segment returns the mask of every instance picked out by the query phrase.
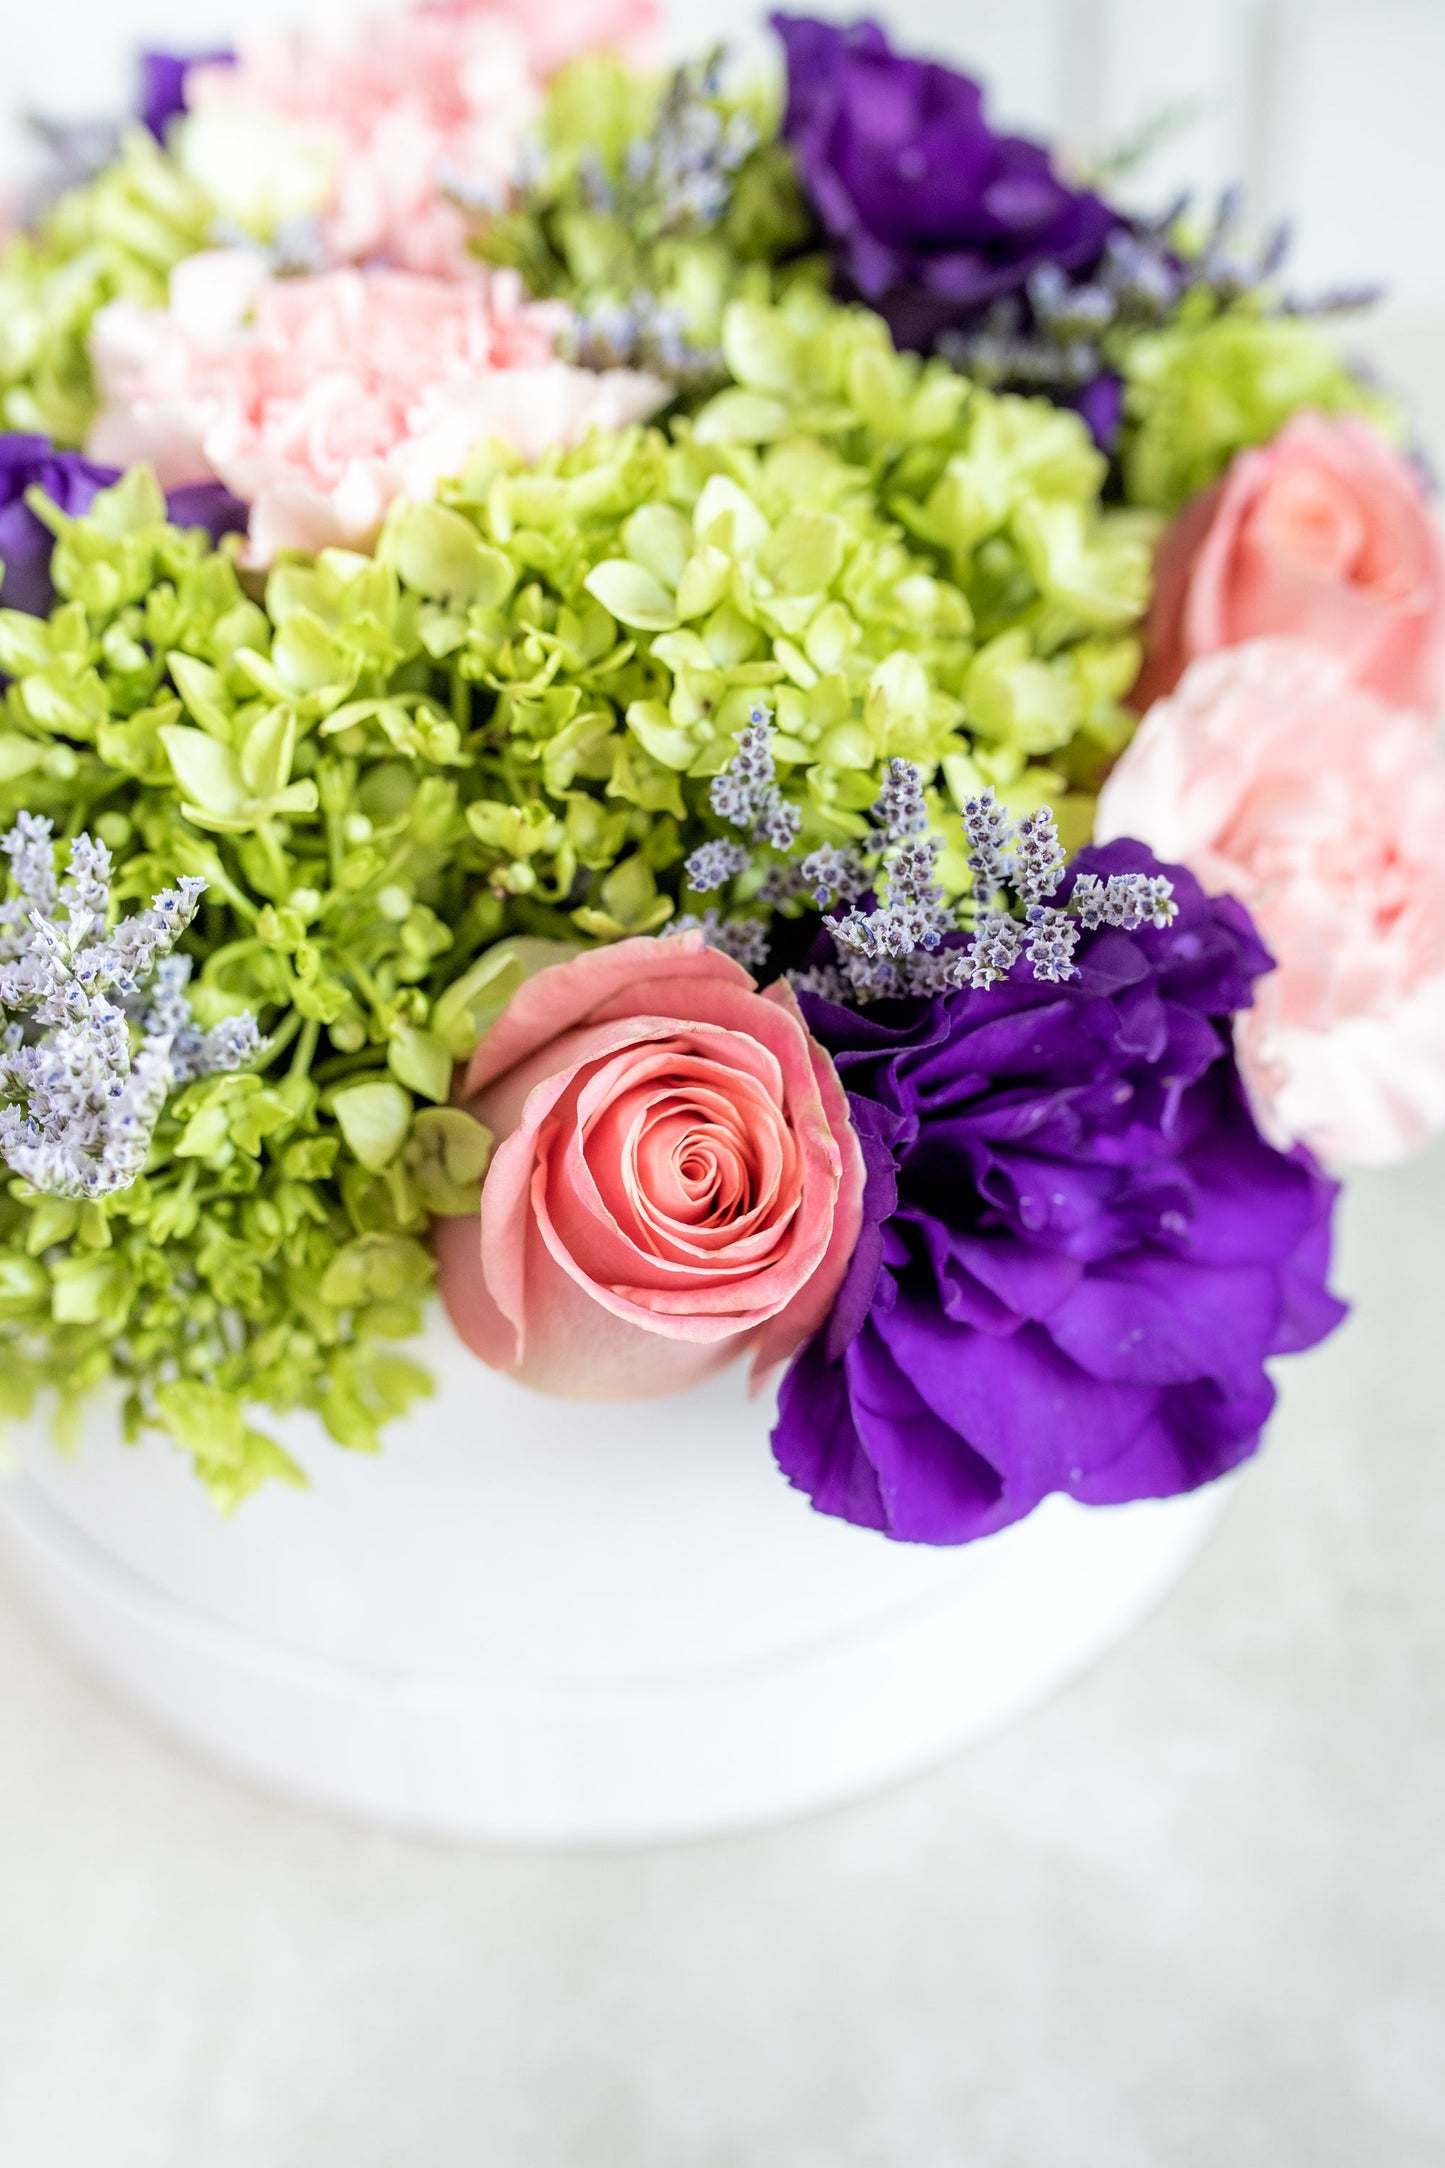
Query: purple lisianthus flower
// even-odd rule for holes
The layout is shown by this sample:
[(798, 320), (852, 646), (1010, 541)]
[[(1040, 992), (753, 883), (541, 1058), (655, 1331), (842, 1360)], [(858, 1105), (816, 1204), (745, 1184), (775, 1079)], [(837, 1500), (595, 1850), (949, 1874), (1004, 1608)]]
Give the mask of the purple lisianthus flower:
[(1074, 397), (1072, 404), (1086, 424), (1096, 446), (1106, 453), (1112, 453), (1119, 439), (1124, 409), (1124, 387), (1122, 379), (1114, 372), (1103, 372)]
[(190, 68), (202, 65), (235, 63), (235, 53), (227, 49), (190, 54), (177, 54), (156, 50), (140, 54), (141, 79), (138, 118), (158, 140), (164, 141), (169, 122), (186, 112), (185, 79)]
[[(98, 493), (120, 479), (117, 469), (95, 464), (76, 452), (55, 449), (44, 436), (0, 435), (0, 602), (0, 606), (39, 616), (47, 615), (55, 599), (49, 570), (55, 537), (25, 502), (27, 490), (36, 485), (64, 512), (74, 518), (88, 511)], [(203, 482), (176, 490), (167, 498), (169, 515), (176, 526), (204, 528), (216, 541), (225, 533), (246, 531), (248, 508), (218, 482)]]
[(771, 19), (785, 46), (789, 90), (783, 132), (794, 153), (801, 181), (827, 236), (839, 288), (880, 311), (899, 346), (929, 351), (944, 331), (968, 327), (1001, 298), (1023, 292), (1030, 274), (1046, 263), (1074, 275), (1091, 271), (1121, 219), (1096, 194), (1071, 188), (1056, 174), (1048, 150), (1032, 141), (995, 132), (984, 115), (981, 86), (955, 70), (893, 51), (882, 28), (869, 20), (846, 26), (777, 13)]
[(1230, 1021), (1270, 962), (1242, 905), (1208, 897), (1185, 869), (1160, 866), (1142, 845), (1125, 841), (1079, 853), (1076, 874), (1168, 873), (1180, 910), (1170, 927), (1084, 932), (1075, 953), (1080, 975), (1056, 986), (1016, 972), (996, 987), (851, 1010), (804, 992), (808, 1027), (836, 1060), (868, 1168), (863, 1232), (828, 1323), (794, 1360), (782, 1387), (774, 1447), (783, 1472), (823, 1511), (913, 1542), (958, 1543), (1004, 1528), (1056, 1490), (1093, 1505), (1176, 1494), (1216, 1478), (1254, 1451), (1274, 1398), (1265, 1360), (1316, 1344), (1344, 1315), (1326, 1287), (1334, 1186), (1301, 1148), (1284, 1154), (1261, 1136), (1232, 1055)]

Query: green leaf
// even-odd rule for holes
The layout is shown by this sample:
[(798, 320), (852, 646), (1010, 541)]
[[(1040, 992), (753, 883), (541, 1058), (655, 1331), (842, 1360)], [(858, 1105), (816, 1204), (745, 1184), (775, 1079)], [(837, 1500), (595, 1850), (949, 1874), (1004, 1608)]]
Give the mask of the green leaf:
[(698, 749), (698, 735), (692, 728), (674, 723), (668, 709), (658, 701), (632, 702), (627, 711), (627, 726), (652, 757), (665, 767), (686, 773)]
[(572, 917), (581, 929), (600, 939), (609, 940), (655, 932), (673, 915), (675, 907), (670, 898), (658, 895), (653, 870), (642, 856), (636, 855), (623, 861), (600, 883), (600, 908), (588, 905), (574, 910)]
[(243, 817), (251, 803), (251, 794), (244, 781), (236, 752), (201, 730), (179, 725), (161, 729), (158, 734), (185, 798), (203, 812), (227, 821)]
[(730, 372), (738, 384), (788, 400), (798, 389), (799, 339), (781, 310), (738, 299), (725, 310), (723, 322), (723, 351)]
[(832, 585), (844, 563), (844, 532), (841, 521), (828, 515), (793, 512), (784, 517), (759, 553), (758, 564), (780, 594), (795, 596), (820, 594)]
[(109, 1252), (80, 1251), (61, 1260), (51, 1268), (51, 1302), (53, 1319), (61, 1325), (104, 1325), (115, 1331), (124, 1322), (133, 1292), (133, 1281), (121, 1261)]
[(50, 1299), (50, 1277), (43, 1266), (30, 1257), (12, 1250), (0, 1251), (0, 1318), (24, 1317), (43, 1313)]
[(252, 722), (240, 747), (239, 764), (242, 778), (253, 799), (264, 802), (277, 798), (284, 790), (290, 779), (296, 741), (296, 716), (293, 709), (282, 706), (265, 711)]
[(432, 503), (403, 500), (392, 508), (377, 549), (382, 560), (394, 564), (404, 583), (423, 596), (485, 610), (498, 609), (513, 588), (515, 576), (511, 562), (503, 552), (485, 544), (472, 522), (446, 507)]
[(677, 586), (676, 607), (678, 617), (685, 622), (706, 615), (717, 607), (727, 592), (733, 569), (732, 561), (726, 552), (704, 543), (689, 559), (683, 569)]
[(224, 743), (231, 742), (232, 721), (223, 678), (218, 670), (180, 651), (173, 651), (166, 658), (169, 675), (193, 719), (206, 733)]
[(479, 1210), (481, 1182), (489, 1165), (494, 1142), (491, 1131), (460, 1108), (436, 1107), (418, 1112), (404, 1160), (423, 1207), (434, 1216), (466, 1216)]
[(321, 1299), (336, 1308), (352, 1308), (370, 1299), (388, 1300), (429, 1287), (433, 1277), (433, 1261), (419, 1243), (408, 1237), (377, 1234), (362, 1235), (337, 1252), (320, 1282)]
[(33, 773), (45, 761), (46, 749), (44, 745), (14, 732), (0, 732), (0, 787)]
[(515, 935), (484, 951), (471, 968), (442, 993), (433, 1006), (432, 1021), (435, 1034), (443, 1040), (454, 1060), (463, 1061), (469, 1058), (491, 1024), (526, 980), (540, 971), (580, 954), (580, 943)]
[(758, 506), (742, 487), (726, 475), (714, 474), (706, 482), (699, 496), (694, 515), (696, 534), (734, 559), (742, 559), (756, 552), (767, 541), (770, 531), (769, 522)]
[(239, 1463), (211, 1464), (203, 1457), (198, 1457), (199, 1471), (216, 1506), (223, 1515), (230, 1516), (267, 1481), (279, 1481), (292, 1488), (309, 1489), (309, 1478), (296, 1460), (268, 1435), (248, 1426), (242, 1431), (242, 1455)]
[(413, 1113), (410, 1095), (396, 1083), (377, 1077), (341, 1087), (332, 1095), (332, 1109), (349, 1149), (361, 1164), (374, 1172), (385, 1168), (401, 1149), (408, 1133)]
[(438, 1035), (404, 1023), (393, 1025), (388, 1047), (388, 1066), (402, 1084), (440, 1106), (450, 1095), (453, 1063), (446, 1041)]
[(583, 586), (621, 623), (647, 630), (669, 630), (678, 623), (674, 598), (653, 573), (629, 560), (617, 558), (602, 562), (587, 575)]
[(746, 390), (736, 389), (719, 393), (702, 411), (695, 425), (695, 439), (701, 445), (756, 445), (774, 442), (788, 434), (793, 424), (790, 409), (783, 403)]
[(629, 559), (645, 568), (669, 594), (676, 589), (693, 550), (694, 539), (691, 523), (670, 504), (648, 504), (638, 509), (622, 526), (622, 540)]

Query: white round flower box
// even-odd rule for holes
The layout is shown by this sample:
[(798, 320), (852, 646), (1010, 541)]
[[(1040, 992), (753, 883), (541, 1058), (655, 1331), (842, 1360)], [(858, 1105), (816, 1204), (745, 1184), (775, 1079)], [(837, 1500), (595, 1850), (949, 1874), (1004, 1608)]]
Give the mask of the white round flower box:
[(110, 1410), (98, 1402), (76, 1454), (61, 1456), (37, 1423), (20, 1435), (13, 1477), (0, 1485), (0, 1540), (13, 1573), (60, 1641), (158, 1724), (238, 1774), (295, 1799), (400, 1829), (499, 1841), (620, 1842), (719, 1831), (819, 1807), (898, 1777), (1040, 1700), (1130, 1626), (1182, 1569), (1218, 1511), (1220, 1492), (1098, 1511), (1057, 1499), (1003, 1535), (955, 1551), (906, 1547), (820, 1516), (777, 1474), (767, 1442), (772, 1400), (749, 1400), (740, 1366), (684, 1397), (642, 1403), (578, 1405), (545, 1400), (487, 1371), (462, 1349), (438, 1311), (425, 1348), (440, 1390), (392, 1430), (380, 1458), (344, 1453), (304, 1417), (273, 1426), (312, 1475), (309, 1494), (272, 1486), (223, 1522), (178, 1453), (160, 1439), (125, 1448)]

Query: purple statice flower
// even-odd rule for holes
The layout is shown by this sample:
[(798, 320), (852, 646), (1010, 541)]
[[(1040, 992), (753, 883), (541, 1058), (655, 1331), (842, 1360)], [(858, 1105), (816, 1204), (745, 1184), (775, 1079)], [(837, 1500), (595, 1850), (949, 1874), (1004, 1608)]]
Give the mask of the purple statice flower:
[(771, 743), (773, 718), (770, 710), (760, 702), (753, 707), (749, 722), (738, 736), (737, 750), (727, 767), (711, 780), (710, 801), (714, 814), (745, 832), (754, 842), (769, 844), (782, 851), (790, 850), (802, 825), (799, 811), (784, 798), (778, 785)]
[(855, 1010), (802, 990), (806, 1022), (838, 1066), (867, 1168), (863, 1230), (830, 1317), (785, 1375), (773, 1445), (783, 1470), (820, 1510), (910, 1541), (951, 1544), (986, 1535), (1022, 1517), (1055, 1490), (1092, 1505), (1171, 1495), (1213, 1480), (1254, 1452), (1274, 1398), (1266, 1361), (1316, 1344), (1344, 1314), (1326, 1286), (1334, 1189), (1303, 1149), (1280, 1152), (1257, 1129), (1232, 1051), (1231, 1022), (1271, 963), (1245, 910), (1231, 898), (1210, 899), (1186, 870), (1159, 866), (1141, 844), (1122, 842), (1083, 853), (1080, 880), (1167, 879), (1177, 915), (1163, 925), (1080, 927), (1072, 978), (1041, 982), (1020, 965), (1003, 984)]
[(171, 953), (195, 914), (206, 883), (188, 876), (107, 932), (112, 866), (107, 847), (84, 833), (70, 844), (67, 879), (56, 883), (50, 821), (22, 812), (0, 846), (10, 863), (15, 892), (0, 908), (0, 1101), (0, 1158), (39, 1192), (95, 1200), (127, 1187), (143, 1171), (157, 1122), (172, 1088), (206, 1074), (237, 1070), (263, 1050), (260, 1035), (249, 1013), (202, 1032), (185, 997), (190, 962)]
[(696, 848), (685, 861), (685, 871), (688, 884), (699, 895), (714, 892), (748, 868), (751, 862), (751, 854), (744, 845), (724, 837), (710, 841)]
[(707, 946), (720, 952), (754, 973), (760, 973), (767, 963), (770, 947), (768, 928), (762, 920), (742, 915), (723, 916), (714, 908), (701, 915), (683, 914), (672, 920), (669, 930), (673, 932), (701, 932)]
[(226, 65), (234, 63), (236, 56), (230, 49), (188, 54), (180, 54), (150, 49), (140, 54), (140, 94), (137, 118), (159, 140), (164, 142), (169, 123), (186, 112), (185, 79), (190, 68), (212, 64)]
[(826, 235), (838, 289), (880, 311), (900, 346), (929, 351), (945, 331), (972, 328), (1004, 297), (1024, 294), (1030, 275), (1045, 265), (1077, 277), (1093, 270), (1121, 219), (1098, 195), (1071, 187), (1057, 174), (1047, 149), (1024, 138), (997, 133), (985, 117), (980, 85), (950, 68), (893, 51), (882, 28), (868, 20), (845, 26), (779, 13), (771, 19), (783, 42), (789, 83), (783, 133), (792, 148), (801, 182)]
[[(74, 518), (88, 511), (98, 493), (120, 479), (117, 470), (90, 462), (81, 453), (55, 449), (44, 436), (0, 434), (0, 562), (5, 570), (0, 585), (0, 606), (39, 616), (47, 615), (55, 601), (49, 567), (55, 538), (26, 502), (26, 491), (37, 486), (61, 511)], [(174, 490), (167, 499), (170, 518), (178, 526), (203, 528), (217, 541), (225, 533), (246, 531), (247, 507), (218, 482), (202, 482)]]

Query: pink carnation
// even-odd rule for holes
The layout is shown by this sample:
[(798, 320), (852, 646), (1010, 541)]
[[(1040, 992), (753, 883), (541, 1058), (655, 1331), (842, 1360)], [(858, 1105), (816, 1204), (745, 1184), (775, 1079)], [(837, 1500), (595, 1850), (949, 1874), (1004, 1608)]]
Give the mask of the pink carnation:
[(480, 1221), (441, 1219), (434, 1230), (441, 1293), (459, 1334), (483, 1361), (545, 1391), (576, 1398), (645, 1398), (688, 1387), (746, 1350), (759, 1370), (790, 1357), (821, 1325), (837, 1293), (862, 1224), (863, 1160), (831, 1058), (811, 1037), (785, 981), (758, 992), (747, 972), (691, 934), (620, 942), (543, 970), (524, 985), (484, 1039), (466, 1075), (464, 1104), (500, 1139), (482, 1190)]
[(1301, 639), (1338, 656), (1355, 679), (1394, 704), (1437, 715), (1445, 704), (1445, 550), (1418, 474), (1372, 428), (1357, 419), (1305, 413), (1295, 418), (1269, 444), (1239, 454), (1220, 483), (1189, 504), (1165, 536), (1158, 558), (1146, 664), (1135, 699), (1141, 709), (1172, 689), (1190, 660), (1255, 638)]
[(531, 461), (556, 444), (575, 444), (594, 426), (617, 428), (650, 415), (666, 396), (655, 380), (631, 371), (588, 372), (557, 360), (554, 343), (566, 309), (526, 302), (514, 273), (449, 281), (390, 271), (338, 271), (311, 278), (272, 279), (252, 252), (224, 251), (193, 256), (173, 272), (169, 310), (149, 310), (120, 301), (99, 314), (92, 335), (92, 356), (101, 405), (88, 442), (91, 457), (119, 467), (149, 461), (167, 488), (215, 476), (251, 506), (250, 560), (264, 566), (281, 550), (369, 546), (396, 498), (428, 498), (485, 438), (498, 438)]
[(1101, 794), (1096, 832), (1101, 841), (1129, 835), (1146, 841), (1159, 857), (1189, 865), (1209, 891), (1233, 893), (1249, 908), (1278, 967), (1259, 984), (1256, 1006), (1236, 1026), (1241, 1062), (1264, 1124), (1279, 1141), (1302, 1139), (1328, 1159), (1378, 1165), (1398, 1160), (1445, 1123), (1445, 761), (1421, 718), (1354, 684), (1343, 661), (1300, 642), (1258, 640), (1191, 664), (1174, 694), (1153, 706)]
[(501, 189), (511, 177), (524, 134), (540, 110), (539, 86), (551, 73), (584, 51), (603, 46), (635, 48), (651, 35), (658, 12), (650, 0), (446, 0), (375, 17), (331, 37), (306, 31), (256, 40), (233, 65), (204, 65), (188, 72), (186, 104), (199, 115), (222, 104), (280, 116), (329, 151), (334, 167), (333, 195), (323, 217), (324, 238), (336, 261), (377, 260), (428, 274), (455, 275), (468, 265), (465, 218), (442, 188), (453, 177), (473, 187)]

